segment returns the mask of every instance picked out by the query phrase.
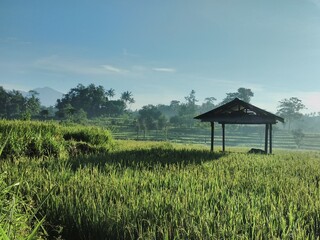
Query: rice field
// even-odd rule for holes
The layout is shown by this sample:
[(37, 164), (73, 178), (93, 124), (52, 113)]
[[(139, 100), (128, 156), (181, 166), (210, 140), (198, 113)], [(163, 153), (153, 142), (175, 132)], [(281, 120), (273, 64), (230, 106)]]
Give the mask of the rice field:
[[(115, 139), (133, 139), (155, 141), (168, 141), (174, 143), (202, 144), (210, 148), (211, 134), (209, 127), (202, 128), (198, 127), (186, 128), (169, 128), (166, 130), (148, 130), (145, 136), (142, 131), (138, 133), (131, 127), (122, 126), (114, 129), (112, 133)], [(258, 125), (248, 126), (238, 129), (231, 125), (226, 125), (226, 147), (237, 147), (264, 148), (264, 139), (265, 129), (264, 125)], [(320, 151), (320, 134), (312, 132), (305, 132), (301, 142), (301, 146), (297, 146), (291, 131), (280, 129), (274, 126), (273, 131), (273, 145), (275, 148), (279, 148), (291, 150), (299, 149), (308, 150), (315, 150)], [(215, 146), (221, 146), (222, 138), (221, 126), (217, 124), (215, 131)]]
[[(0, 235), (4, 239), (25, 239), (32, 234), (32, 238), (51, 239), (59, 238), (64, 239), (320, 239), (320, 154), (317, 150), (312, 152), (275, 150), (273, 155), (247, 154), (245, 148), (230, 148), (229, 152), (224, 153), (218, 152), (212, 153), (204, 146), (197, 145), (175, 144), (167, 142), (144, 142), (117, 140), (109, 151), (88, 154), (74, 155), (62, 158), (51, 156), (43, 158), (22, 156), (12, 159), (2, 159), (0, 163), (0, 203), (2, 207), (0, 211)], [(18, 233), (19, 226), (24, 227)], [(19, 224), (22, 219), (25, 225)]]
[(85, 127), (77, 125), (71, 125), (69, 126), (61, 125), (55, 122), (24, 121), (12, 120), (14, 121), (0, 120), (0, 147), (2, 147), (0, 158), (1, 159), (9, 158), (13, 160), (20, 157), (39, 158), (48, 157), (67, 158), (74, 155), (88, 153), (97, 153), (103, 151), (107, 151), (113, 148), (113, 139), (109, 131), (96, 127)]

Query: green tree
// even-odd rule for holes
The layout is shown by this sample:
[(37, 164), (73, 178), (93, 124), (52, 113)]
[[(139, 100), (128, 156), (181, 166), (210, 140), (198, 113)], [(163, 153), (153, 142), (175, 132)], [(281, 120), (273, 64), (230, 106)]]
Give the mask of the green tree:
[(198, 107), (195, 103), (199, 101), (196, 98), (194, 89), (193, 91), (192, 89), (189, 95), (185, 97), (186, 102), (179, 105), (179, 110), (178, 115), (179, 116), (170, 118), (170, 122), (173, 123), (180, 124), (178, 125), (184, 124), (190, 127), (195, 123), (194, 119), (193, 119), (197, 111)]
[(56, 106), (60, 114), (64, 111), (64, 110), (69, 104), (77, 111), (83, 109), (87, 113), (88, 117), (95, 117), (100, 116), (105, 113), (105, 105), (107, 101), (107, 97), (104, 88), (101, 86), (95, 86), (93, 83), (86, 87), (81, 84), (79, 84), (76, 88), (72, 88), (67, 94), (65, 94), (63, 98), (58, 100)]
[(249, 89), (241, 87), (242, 88), (238, 88), (237, 92), (229, 93), (225, 94), (227, 95), (219, 105), (222, 105), (235, 99), (236, 98), (237, 98), (244, 101), (248, 103), (251, 101), (251, 97), (255, 96), (254, 95), (254, 93)]
[(87, 113), (82, 109), (77, 110), (72, 116), (72, 119), (71, 120), (76, 123), (81, 123), (85, 122), (86, 119), (87, 121)]
[(59, 118), (63, 118), (66, 119), (71, 120), (73, 116), (76, 112), (77, 110), (69, 103), (68, 103), (64, 105), (62, 109), (60, 109), (56, 112), (56, 116)]
[(195, 90), (191, 90), (190, 94), (189, 95), (185, 97), (185, 101), (186, 100), (188, 105), (195, 105), (198, 101), (195, 96)]
[(25, 111), (31, 115), (31, 116), (35, 116), (35, 115), (39, 114), (39, 113), (41, 109), (41, 105), (40, 101), (38, 97), (35, 97), (39, 95), (36, 91), (32, 90), (30, 90), (26, 98), (26, 107)]
[(139, 113), (138, 120), (140, 124), (140, 126), (145, 126), (149, 130), (160, 130), (164, 128), (166, 124), (166, 119), (163, 115), (157, 108), (156, 106), (152, 105), (146, 105), (148, 106), (143, 106), (142, 109), (139, 110)]
[(9, 99), (9, 95), (5, 89), (1, 86), (0, 87), (0, 116), (1, 118), (5, 118), (7, 117), (8, 105)]
[(205, 112), (212, 110), (215, 106), (214, 101), (216, 101), (216, 98), (212, 97), (207, 97), (206, 99), (205, 97), (205, 102), (201, 105), (200, 110), (200, 112), (204, 113)]
[(185, 97), (186, 103), (180, 105), (179, 114), (181, 116), (187, 116), (194, 117), (192, 116), (196, 113), (197, 105), (196, 107), (196, 102), (198, 102), (198, 101), (195, 96), (195, 91), (193, 90), (192, 89), (189, 95)]
[(168, 118), (174, 117), (175, 116), (179, 114), (180, 106), (180, 101), (174, 100), (173, 99), (170, 103), (170, 105), (165, 105), (161, 104), (157, 105), (157, 107), (162, 113), (163, 114)]
[(40, 101), (38, 97), (37, 98), (38, 93), (34, 91), (29, 91), (28, 95), (25, 98), (20, 91), (13, 90), (11, 91), (7, 91), (2, 87), (0, 85), (0, 106), (1, 104), (0, 113), (0, 117), (5, 118), (23, 118), (21, 119), (31, 118), (31, 116), (37, 115), (40, 111)]
[(117, 116), (121, 115), (125, 113), (126, 105), (124, 101), (120, 100), (112, 100), (107, 102), (106, 101), (105, 107), (105, 111), (108, 116)]
[(157, 122), (158, 120), (158, 129), (159, 129), (161, 130), (166, 128), (167, 126), (168, 121), (166, 117), (162, 114), (158, 119)]
[(291, 125), (293, 121), (300, 119), (303, 115), (300, 111), (307, 108), (305, 106), (302, 102), (302, 100), (301, 100), (296, 97), (292, 97), (289, 99), (282, 99), (279, 103), (277, 110), (277, 114), (278, 114), (284, 118), (286, 123), (288, 123), (288, 129), (291, 129)]
[(241, 88), (238, 89), (238, 98), (248, 103), (251, 101), (251, 97), (255, 96), (254, 95), (254, 93), (250, 90), (252, 89), (249, 89), (241, 87)]
[(42, 109), (39, 114), (41, 115), (39, 116), (43, 119), (47, 119), (49, 116), (49, 110), (47, 109)]
[(106, 96), (110, 98), (113, 98), (115, 95), (115, 90), (112, 88), (106, 91)]
[(7, 105), (7, 118), (11, 118), (20, 117), (22, 113), (26, 112), (26, 100), (21, 93), (21, 92), (14, 90), (8, 92), (9, 95)]
[(303, 133), (301, 129), (295, 129), (297, 130), (293, 130), (292, 133), (293, 138), (298, 148), (300, 148), (301, 145), (304, 137), (305, 137), (305, 134)]
[(170, 118), (170, 122), (172, 125), (181, 127), (182, 126), (184, 122), (183, 121), (184, 119), (178, 115), (177, 115), (175, 116), (174, 116)]
[(169, 118), (178, 114), (178, 112), (173, 109), (170, 105), (160, 104), (159, 105), (158, 103), (157, 108), (162, 114), (168, 118)]
[(121, 94), (121, 98), (120, 98), (124, 103), (125, 101), (126, 107), (128, 103), (131, 104), (135, 102), (134, 97), (133, 99), (133, 94), (131, 92), (127, 91), (126, 91), (122, 93)]
[(66, 111), (71, 106), (76, 114), (82, 109), (86, 114), (88, 118), (91, 118), (103, 116), (116, 116), (124, 114), (128, 104), (135, 103), (131, 92), (127, 91), (122, 93), (120, 100), (109, 100), (108, 97), (111, 98), (115, 95), (115, 90), (111, 88), (110, 90), (105, 91), (104, 87), (91, 84), (86, 87), (82, 84), (78, 84), (76, 88), (72, 88), (68, 93), (64, 95), (62, 99), (58, 99), (57, 102), (56, 107), (59, 111), (55, 114), (61, 118), (67, 117), (71, 114)]
[(180, 101), (176, 100), (172, 100), (170, 103), (170, 108), (171, 106), (172, 111), (176, 112), (177, 115), (179, 110), (180, 105)]

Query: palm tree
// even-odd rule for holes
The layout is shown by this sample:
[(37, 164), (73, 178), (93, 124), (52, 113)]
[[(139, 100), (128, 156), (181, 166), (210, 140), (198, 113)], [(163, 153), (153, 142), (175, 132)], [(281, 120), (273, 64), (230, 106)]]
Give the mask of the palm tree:
[(112, 98), (115, 96), (115, 90), (112, 88), (106, 91), (106, 96)]
[(126, 103), (127, 103), (131, 104), (135, 102), (134, 98), (132, 97), (132, 93), (128, 91), (124, 92), (121, 94), (121, 100), (125, 102)]

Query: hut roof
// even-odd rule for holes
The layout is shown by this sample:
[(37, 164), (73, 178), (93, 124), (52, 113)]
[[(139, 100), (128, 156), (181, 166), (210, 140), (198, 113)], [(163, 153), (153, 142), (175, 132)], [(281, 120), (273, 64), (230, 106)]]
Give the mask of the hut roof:
[(212, 110), (195, 117), (195, 119), (199, 119), (203, 122), (214, 122), (232, 124), (274, 124), (278, 122), (276, 121), (284, 122), (283, 118), (271, 113), (257, 107), (251, 104), (245, 102), (237, 98), (227, 103)]

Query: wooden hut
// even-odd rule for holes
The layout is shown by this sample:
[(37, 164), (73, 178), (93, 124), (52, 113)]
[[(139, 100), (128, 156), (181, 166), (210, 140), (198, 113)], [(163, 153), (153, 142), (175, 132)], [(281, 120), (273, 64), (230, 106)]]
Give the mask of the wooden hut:
[(203, 122), (211, 122), (211, 151), (215, 150), (214, 149), (214, 123), (216, 122), (222, 125), (222, 151), (225, 152), (225, 124), (265, 124), (265, 153), (268, 153), (268, 138), (269, 140), (269, 153), (272, 153), (272, 125), (277, 123), (279, 121), (283, 123), (284, 119), (276, 115), (259, 108), (251, 104), (245, 102), (237, 98), (223, 105), (212, 110), (195, 117)]

